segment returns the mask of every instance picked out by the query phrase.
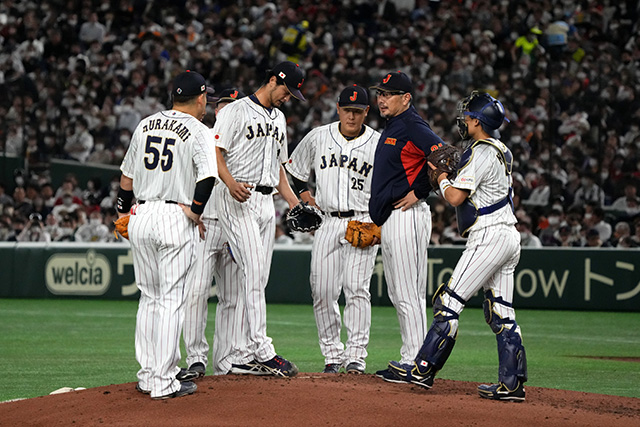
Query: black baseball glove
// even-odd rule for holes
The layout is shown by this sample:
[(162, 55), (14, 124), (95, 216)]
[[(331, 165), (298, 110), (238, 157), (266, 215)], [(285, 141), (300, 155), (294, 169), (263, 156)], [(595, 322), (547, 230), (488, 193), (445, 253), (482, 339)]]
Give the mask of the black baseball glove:
[(438, 177), (443, 173), (447, 174), (447, 176), (452, 175), (457, 171), (461, 156), (461, 150), (453, 145), (446, 144), (431, 152), (427, 157), (427, 161), (434, 165), (436, 169), (430, 169), (429, 174), (430, 183), (434, 189), (438, 189)]
[(320, 227), (323, 221), (323, 216), (320, 210), (315, 207), (311, 206), (304, 202), (301, 202), (289, 211), (286, 216), (286, 221), (289, 228), (294, 231), (304, 232), (308, 232), (316, 230)]

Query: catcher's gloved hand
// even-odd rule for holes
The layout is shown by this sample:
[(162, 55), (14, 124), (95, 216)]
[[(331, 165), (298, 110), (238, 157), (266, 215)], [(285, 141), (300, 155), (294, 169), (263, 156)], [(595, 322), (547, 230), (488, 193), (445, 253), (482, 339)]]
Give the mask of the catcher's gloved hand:
[(315, 207), (311, 206), (304, 202), (302, 202), (295, 206), (294, 208), (290, 209), (286, 216), (286, 222), (289, 228), (294, 231), (304, 232), (308, 232), (316, 230), (320, 227), (323, 221), (323, 216), (320, 210)]
[(115, 221), (114, 220), (115, 229), (114, 233), (116, 236), (117, 239), (118, 237), (116, 230), (123, 237), (127, 239), (129, 239), (128, 230), (128, 225), (130, 217), (130, 215), (126, 215), (119, 218)]
[(364, 222), (353, 220), (349, 221), (345, 235), (345, 239), (350, 242), (352, 246), (362, 248), (370, 246), (373, 244), (374, 237), (381, 238), (381, 228), (375, 224), (370, 222)]
[(436, 169), (429, 169), (429, 178), (433, 189), (438, 189), (438, 177), (444, 173), (448, 175), (456, 172), (457, 171), (461, 156), (461, 150), (453, 145), (446, 144), (431, 152), (427, 157), (427, 161), (431, 163)]

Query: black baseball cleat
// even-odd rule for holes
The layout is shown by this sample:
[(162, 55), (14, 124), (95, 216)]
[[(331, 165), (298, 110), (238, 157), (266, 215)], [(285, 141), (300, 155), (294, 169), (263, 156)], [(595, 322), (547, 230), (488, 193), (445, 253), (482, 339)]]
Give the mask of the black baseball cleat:
[(405, 381), (397, 376), (391, 371), (389, 369), (386, 369), (382, 370), (376, 371), (375, 375), (380, 378), (381, 378), (385, 381), (395, 383), (405, 383)]
[(263, 367), (263, 365), (255, 360), (253, 360), (245, 364), (232, 364), (230, 371), (227, 373), (230, 375), (255, 375), (259, 376), (264, 375), (271, 375), (270, 371)]
[(135, 388), (137, 389), (135, 390), (143, 394), (150, 394), (150, 390), (146, 390), (141, 387), (139, 383), (137, 383)]
[(267, 361), (263, 362), (259, 362), (269, 373), (269, 374), (274, 376), (291, 377), (295, 376), (298, 372), (297, 366), (293, 363), (285, 359), (278, 355), (276, 355), (271, 359)]
[(204, 364), (200, 362), (196, 362), (191, 365), (187, 370), (187, 371), (195, 373), (197, 376), (193, 379), (199, 379), (205, 376), (206, 370), (206, 368)]
[(519, 381), (517, 387), (513, 390), (509, 390), (504, 383), (486, 385), (488, 384), (482, 384), (478, 386), (478, 390), (480, 397), (493, 400), (506, 401), (521, 402), (525, 400), (525, 391), (523, 383)]
[(322, 372), (322, 373), (331, 374), (338, 374), (341, 368), (341, 364), (335, 363), (331, 363), (333, 364), (326, 364)]
[(176, 375), (176, 379), (181, 382), (190, 381), (194, 380), (194, 379), (198, 378), (198, 373), (194, 371), (190, 371), (189, 369), (181, 368), (180, 371)]
[(346, 372), (349, 374), (363, 374), (365, 373), (365, 369), (360, 363), (356, 362), (352, 362), (348, 364), (346, 368)]
[(197, 390), (197, 386), (194, 382), (186, 381), (180, 383), (180, 389), (170, 394), (156, 397), (152, 397), (152, 399), (157, 400), (162, 400), (180, 397), (192, 394)]
[(421, 371), (415, 361), (411, 364), (402, 364), (396, 361), (390, 361), (388, 367), (388, 369), (399, 378), (403, 379), (406, 382), (417, 385), (428, 389), (432, 388), (434, 380), (434, 373), (428, 369), (423, 372)]

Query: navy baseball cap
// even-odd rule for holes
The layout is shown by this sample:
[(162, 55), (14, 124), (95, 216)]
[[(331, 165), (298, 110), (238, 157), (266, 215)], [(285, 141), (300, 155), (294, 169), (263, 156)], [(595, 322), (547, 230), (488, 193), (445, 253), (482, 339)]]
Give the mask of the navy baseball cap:
[(204, 78), (200, 73), (188, 70), (181, 73), (176, 76), (173, 81), (173, 89), (172, 94), (175, 96), (196, 96), (206, 92), (211, 93), (213, 92), (213, 88), (208, 88)]
[(221, 91), (217, 96), (207, 94), (207, 102), (217, 104), (221, 102), (232, 102), (238, 99), (240, 99), (246, 96), (243, 92), (234, 88), (229, 88), (231, 89), (226, 89)]
[(368, 92), (362, 87), (355, 85), (349, 86), (342, 90), (338, 98), (338, 106), (346, 108), (366, 109), (369, 105), (369, 99)]
[(386, 75), (379, 84), (370, 87), (371, 89), (375, 89), (386, 92), (399, 93), (411, 93), (413, 89), (413, 85), (411, 79), (404, 73), (400, 71), (391, 72)]
[(289, 61), (285, 61), (280, 63), (273, 68), (272, 73), (277, 77), (284, 81), (285, 85), (293, 97), (302, 101), (306, 101), (300, 90), (301, 87), (304, 81), (304, 74), (299, 65)]

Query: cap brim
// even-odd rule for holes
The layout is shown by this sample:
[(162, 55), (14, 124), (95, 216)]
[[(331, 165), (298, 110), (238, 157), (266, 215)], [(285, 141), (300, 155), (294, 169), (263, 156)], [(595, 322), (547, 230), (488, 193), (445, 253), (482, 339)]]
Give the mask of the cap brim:
[(227, 97), (222, 97), (217, 99), (216, 103), (225, 102), (233, 102), (237, 100), (237, 98)]
[(399, 90), (389, 89), (387, 86), (386, 88), (380, 85), (375, 85), (377, 86), (371, 86), (369, 89), (379, 90), (380, 91), (392, 93), (402, 94), (408, 92), (406, 92)]
[(214, 96), (215, 91), (213, 87), (206, 86), (206, 93), (207, 103), (213, 103), (217, 102), (218, 98)]
[(355, 109), (359, 109), (364, 110), (368, 108), (369, 106), (370, 105), (358, 104), (350, 104), (346, 105), (337, 105), (341, 108), (348, 109), (350, 108)]
[(306, 99), (302, 94), (300, 90), (296, 89), (292, 89), (287, 85), (285, 83), (285, 86), (293, 97), (301, 101), (306, 101)]

